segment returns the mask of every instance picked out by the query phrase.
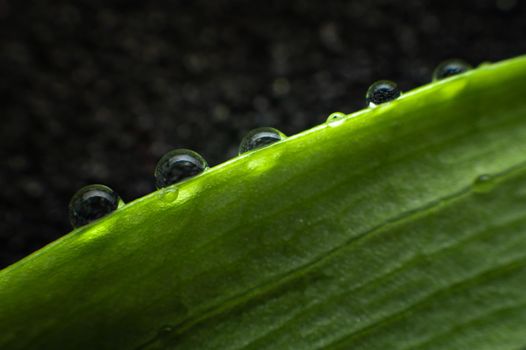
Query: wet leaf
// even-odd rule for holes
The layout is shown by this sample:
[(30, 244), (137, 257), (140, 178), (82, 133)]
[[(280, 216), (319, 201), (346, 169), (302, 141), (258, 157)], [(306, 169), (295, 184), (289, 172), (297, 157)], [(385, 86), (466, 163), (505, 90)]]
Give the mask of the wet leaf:
[(400, 99), (330, 122), (255, 152), (250, 152), (179, 185), (163, 189), (122, 208), (102, 220), (75, 231), (43, 249), (0, 272), (0, 349), (373, 349), (516, 349), (526, 345), (526, 128), (526, 100), (524, 96), (526, 57), (476, 69), (406, 93)]

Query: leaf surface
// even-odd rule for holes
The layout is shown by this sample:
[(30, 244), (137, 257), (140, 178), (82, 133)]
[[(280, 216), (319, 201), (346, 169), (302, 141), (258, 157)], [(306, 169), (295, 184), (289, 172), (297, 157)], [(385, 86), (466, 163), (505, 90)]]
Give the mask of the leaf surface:
[(491, 65), (413, 90), (396, 101), (347, 116), (344, 120), (318, 126), (272, 146), (236, 158), (190, 180), (141, 198), (99, 221), (75, 231), (0, 272), (0, 349), (437, 349), (516, 349), (526, 346), (526, 158), (526, 100), (524, 93), (526, 58), (522, 57)]

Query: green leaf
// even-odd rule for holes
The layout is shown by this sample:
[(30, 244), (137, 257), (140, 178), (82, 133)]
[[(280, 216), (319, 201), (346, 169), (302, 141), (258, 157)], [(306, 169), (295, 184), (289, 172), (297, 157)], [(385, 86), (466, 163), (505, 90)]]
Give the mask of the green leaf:
[(272, 146), (234, 159), (189, 181), (139, 199), (106, 218), (74, 232), (0, 272), (0, 349), (319, 349), (517, 349), (526, 345), (526, 196), (526, 57), (478, 68), (472, 72), (421, 87), (388, 104), (358, 112), (339, 122), (321, 125)]

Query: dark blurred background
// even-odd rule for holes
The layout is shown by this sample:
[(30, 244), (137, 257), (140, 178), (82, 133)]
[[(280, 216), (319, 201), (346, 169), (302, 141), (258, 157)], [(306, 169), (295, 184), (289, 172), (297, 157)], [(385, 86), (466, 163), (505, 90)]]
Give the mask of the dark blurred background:
[(92, 183), (104, 183), (117, 190), (126, 202), (153, 191), (153, 169), (158, 159), (168, 150), (179, 147), (195, 149), (213, 166), (233, 156), (242, 137), (250, 128), (273, 125), (287, 134), (293, 134), (320, 123), (333, 111), (351, 112), (364, 107), (364, 94), (369, 84), (378, 79), (396, 80), (404, 91), (428, 82), (434, 66), (445, 58), (460, 57), (475, 65), (485, 61), (495, 61), (526, 53), (526, 3), (512, 0), (440, 1), (258, 1), (193, 0), (189, 1), (134, 1), (130, 0), (42, 1), (0, 0), (0, 157), (0, 267), (8, 265), (70, 231), (66, 209), (71, 195), (81, 186)]

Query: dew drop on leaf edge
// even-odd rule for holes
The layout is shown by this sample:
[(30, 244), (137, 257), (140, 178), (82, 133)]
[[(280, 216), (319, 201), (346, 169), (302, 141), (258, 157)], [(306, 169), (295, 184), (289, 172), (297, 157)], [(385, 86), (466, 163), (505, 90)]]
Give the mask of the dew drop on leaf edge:
[(184, 149), (175, 149), (165, 154), (158, 162), (154, 174), (156, 186), (159, 189), (180, 182), (185, 179), (198, 175), (208, 168), (208, 165), (205, 159), (200, 155), (192, 150)]
[(328, 123), (332, 123), (337, 122), (343, 120), (346, 116), (347, 115), (341, 112), (335, 112), (331, 114), (330, 114), (326, 121)]
[(160, 192), (160, 200), (167, 204), (171, 203), (177, 200), (179, 193), (179, 188), (180, 187), (177, 186), (173, 187), (169, 187), (163, 188)]
[(241, 154), (257, 149), (270, 145), (274, 143), (282, 140), (286, 138), (286, 135), (276, 129), (268, 127), (262, 127), (260, 128), (254, 129), (248, 132), (243, 139), (239, 147), (239, 154)]
[(117, 193), (109, 187), (98, 184), (84, 186), (74, 194), (69, 204), (69, 218), (71, 225), (75, 228), (81, 227), (109, 214), (117, 209), (122, 201)]
[(401, 93), (396, 83), (388, 80), (381, 80), (372, 84), (368, 89), (366, 95), (366, 103), (370, 106), (374, 106), (392, 101), (400, 97)]
[(472, 66), (462, 60), (458, 59), (451, 59), (443, 62), (438, 65), (433, 72), (432, 77), (433, 81), (444, 79), (448, 77), (460, 74), (472, 69)]

